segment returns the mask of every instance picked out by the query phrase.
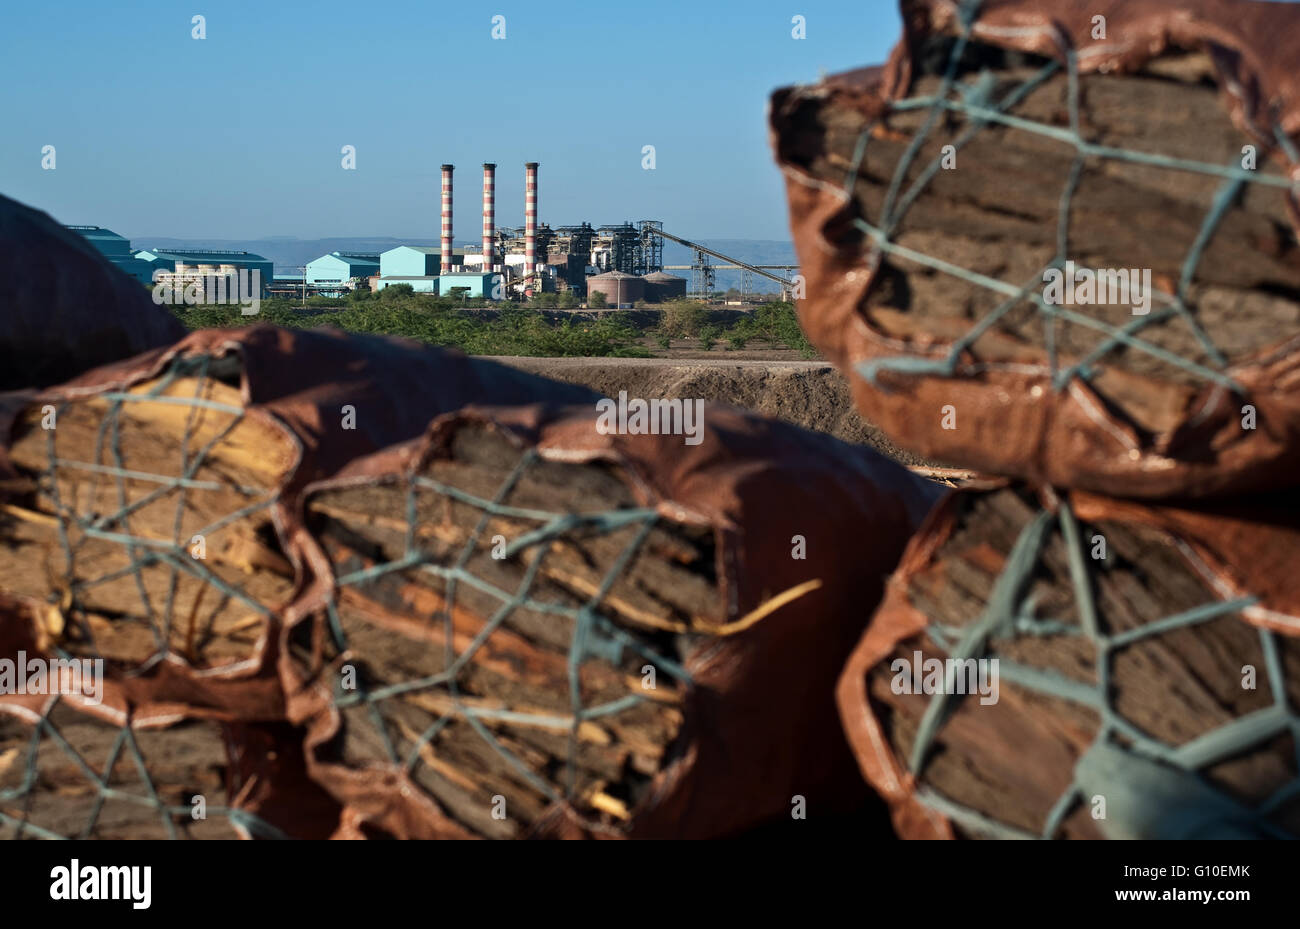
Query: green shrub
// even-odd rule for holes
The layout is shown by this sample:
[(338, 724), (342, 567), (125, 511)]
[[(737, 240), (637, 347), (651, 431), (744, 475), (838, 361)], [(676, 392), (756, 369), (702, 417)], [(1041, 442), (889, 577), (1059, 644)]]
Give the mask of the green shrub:
[(386, 287), (379, 292), (379, 300), (385, 303), (396, 303), (410, 297), (414, 294), (414, 290), (412, 286), (408, 284), (394, 284)]
[(747, 340), (760, 340), (772, 347), (784, 347), (801, 352), (806, 357), (815, 357), (816, 352), (800, 328), (793, 304), (784, 302), (769, 302), (758, 307), (751, 318), (738, 321), (732, 328), (732, 334)]
[(701, 349), (707, 351), (711, 350), (722, 333), (721, 327), (711, 324), (702, 327), (699, 331), (699, 340)]
[(659, 329), (673, 338), (690, 338), (699, 337), (708, 320), (708, 311), (704, 304), (694, 301), (672, 301), (662, 305)]
[[(260, 321), (291, 328), (336, 327), (346, 331), (396, 335), (436, 345), (455, 347), (471, 355), (590, 356), (649, 356), (649, 352), (639, 344), (643, 334), (631, 325), (623, 314), (610, 314), (599, 318), (575, 314), (556, 321), (531, 307), (477, 300), (466, 302), (457, 298), (412, 292), (408, 285), (395, 285), (365, 298), (328, 301), (327, 305), (303, 307), (298, 299), (272, 298), (263, 301), (257, 316), (242, 316), (239, 306), (202, 305), (171, 307), (173, 314), (190, 329), (245, 326)], [(470, 307), (480, 305), (500, 312), (488, 314), (473, 311)]]

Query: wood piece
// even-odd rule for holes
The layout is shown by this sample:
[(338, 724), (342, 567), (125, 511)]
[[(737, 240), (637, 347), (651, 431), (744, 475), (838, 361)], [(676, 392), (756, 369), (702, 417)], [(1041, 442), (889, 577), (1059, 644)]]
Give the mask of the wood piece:
[[(1037, 835), (1055, 803), (1071, 784), (1074, 763), (1097, 735), (1100, 718), (1090, 709), (1015, 684), (1002, 678), (999, 703), (981, 707), (976, 699), (962, 698), (940, 731), (920, 782), (941, 795), (1003, 823)], [(1271, 705), (1273, 681), (1269, 681), (1258, 630), (1235, 613), (1139, 641), (1118, 651), (1112, 660), (1110, 704), (1120, 717), (1160, 742), (1179, 746), (1221, 725)], [(1037, 511), (1038, 501), (1026, 492), (1008, 489), (962, 495), (952, 532), (925, 565), (905, 576), (906, 599), (935, 626), (959, 632), (981, 615), (1017, 536)], [(1097, 535), (1105, 539), (1107, 558), (1088, 565), (1102, 633), (1114, 635), (1219, 599), (1168, 535), (1133, 523), (1102, 521), (1080, 528), (1090, 550)], [(913, 661), (915, 651), (941, 659), (949, 654), (929, 632), (898, 644), (890, 658), (877, 663), (869, 677), (870, 698), (898, 759), (909, 759), (928, 697), (893, 693), (891, 661)], [(1286, 736), (1211, 766), (1201, 774), (1229, 794), (1251, 804), (1297, 776), (1294, 747)], [(1087, 686), (1097, 683), (1096, 650), (1082, 635), (1034, 636), (1022, 634), (993, 638), (988, 655), (1052, 672)], [(1077, 631), (1080, 622), (1063, 544), (1057, 534), (1045, 546), (1029, 590), (1037, 617), (1054, 619)], [(1300, 706), (1300, 642), (1278, 635), (1291, 707)], [(1075, 808), (1060, 831), (1065, 837), (1099, 837), (1098, 825), (1086, 805)], [(1293, 806), (1279, 813), (1279, 824), (1300, 835), (1300, 810)], [(1255, 689), (1243, 687), (1243, 666), (1259, 669)]]
[[(243, 405), (237, 389), (211, 377), (165, 377), (131, 387), (132, 402), (94, 395), (59, 405), (54, 429), (43, 428), (40, 408), (27, 410), (9, 454), (34, 489), (0, 511), (0, 536), (9, 551), (0, 564), (0, 589), (10, 594), (59, 605), (58, 629), (50, 629), (51, 640), (77, 657), (102, 657), (118, 668), (139, 668), (161, 655), (179, 658), (201, 670), (249, 662), (267, 631), (268, 612), (291, 594), (294, 570), (280, 550), (267, 507), (297, 454), (289, 437), (262, 419), (238, 415)], [(132, 572), (132, 541), (136, 540), (136, 561), (170, 548), (176, 563), (158, 560)], [(214, 525), (248, 507), (254, 511), (211, 530)], [(188, 474), (188, 484), (177, 488), (172, 481)]]
[[(229, 839), (241, 836), (221, 810), (230, 804), (226, 791), (227, 756), (219, 724), (194, 720), (162, 729), (135, 729), (131, 734), (148, 770), (148, 780), (143, 779), (131, 750), (125, 746), (112, 755), (122, 729), (59, 704), (49, 715), (48, 721), (80, 759), (99, 777), (108, 771), (107, 787), (126, 795), (107, 797), (96, 816), (94, 807), (100, 791), (76, 760), (47, 732), (35, 744), (35, 775), (28, 781), (28, 769), (33, 749), (33, 727), (29, 721), (0, 712), (0, 790), (20, 792), (16, 798), (0, 802), (0, 839), (49, 837), (45, 833), (71, 838), (132, 839), (153, 838)], [(202, 796), (211, 814), (196, 820), (191, 813), (194, 796)], [(150, 800), (156, 795), (164, 811)], [(116, 759), (109, 770), (110, 756)]]
[[(1032, 282), (1042, 291), (1041, 270), (1055, 255), (1061, 200), (1076, 152), (1071, 144), (1011, 127), (988, 123), (956, 152), (956, 168), (937, 171), (901, 219), (891, 240), (905, 247), (1017, 286)], [(1300, 249), (1282, 189), (1249, 183), (1216, 229), (1197, 267), (1187, 298), (1195, 319), (1231, 363), (1251, 358), (1300, 332)], [(1150, 269), (1158, 289), (1173, 291), (1223, 178), (1089, 156), (1070, 206), (1068, 258), (1081, 268)], [(1220, 165), (1240, 166), (1247, 137), (1230, 122), (1215, 86), (1203, 79), (1209, 63), (1199, 54), (1157, 60), (1160, 66), (1138, 74), (1086, 74), (1081, 77), (1080, 127), (1085, 139), (1102, 145)], [(847, 220), (859, 216), (878, 226), (896, 168), (930, 114), (924, 109), (893, 112), (880, 124), (850, 104), (822, 106), (811, 95), (789, 122), (781, 143), (787, 158), (827, 185), (838, 187), (857, 169)], [(901, 256), (886, 256), (864, 316), (885, 335), (899, 340), (900, 353), (958, 339), (1006, 298)], [(1103, 357), (1093, 381), (1107, 401), (1153, 435), (1166, 433), (1186, 418), (1188, 402), (1205, 378), (1144, 352), (1122, 348)], [(1046, 357), (1046, 329), (1041, 313), (1024, 302), (974, 342), (970, 358), (975, 363), (1041, 363)], [(994, 83), (990, 100), (1000, 100), (1037, 73), (1044, 61), (974, 42), (958, 74), (959, 82), (974, 83), (984, 68)], [(1062, 69), (1009, 112), (1055, 129), (1069, 129), (1068, 81)], [(1177, 317), (1142, 329), (1142, 340), (1211, 368), (1212, 360), (1190, 327)], [(902, 193), (971, 125), (967, 116), (950, 113), (940, 118), (903, 180)], [(908, 97), (937, 94), (952, 38), (933, 36), (919, 53), (918, 73)], [(1062, 321), (1051, 330), (1063, 365), (1084, 357), (1107, 337), (1092, 328)], [(1128, 304), (1075, 306), (1070, 308), (1117, 326), (1135, 320)], [(871, 135), (861, 166), (852, 158), (864, 131)], [(1277, 174), (1277, 166), (1260, 150), (1258, 171)]]
[[(543, 543), (507, 555), (507, 546), (548, 524), (551, 515), (593, 516), (637, 506), (621, 476), (608, 465), (535, 461), (516, 474), (521, 452), (493, 430), (466, 426), (457, 433), (448, 456), (430, 463), (421, 476), (454, 493), (425, 486), (414, 491), (415, 524), (407, 532), (407, 487), (391, 483), (324, 490), (307, 502), (308, 522), (324, 546), (342, 583), (335, 606), (347, 648), (329, 657), (339, 686), (345, 667), (356, 672), (359, 694), (428, 678), (446, 670), (451, 656), (477, 649), (455, 676), (456, 692), (444, 681), (361, 706), (348, 705), (348, 691), (335, 687), (345, 707), (336, 756), (350, 766), (409, 764), (409, 776), (457, 822), (481, 836), (522, 836), (553, 801), (564, 797), (595, 826), (616, 829), (627, 822), (651, 778), (675, 757), (673, 748), (685, 721), (679, 704), (685, 690), (663, 663), (653, 671), (654, 689), (645, 689), (652, 660), (626, 646), (616, 656), (598, 631), (588, 631), (606, 644), (589, 651), (577, 669), (584, 708), (637, 696), (636, 705), (573, 725), (568, 656), (576, 629), (571, 613), (588, 604), (645, 649), (679, 665), (694, 643), (759, 623), (784, 600), (722, 625), (711, 532), (659, 521), (606, 590), (606, 576), (638, 535), (637, 524), (602, 532), (593, 522), (579, 520)], [(505, 599), (520, 595), (532, 559), (541, 558), (528, 597), (475, 647)], [(405, 557), (408, 537), (427, 562), (354, 582), (349, 577)], [(454, 584), (425, 567), (448, 568), (463, 562), (466, 574)], [(467, 494), (511, 509), (495, 516), (465, 501)], [(493, 817), (494, 804), (504, 804), (505, 818)], [(490, 736), (490, 741), (471, 722), (471, 715)], [(786, 592), (788, 601), (807, 591)]]

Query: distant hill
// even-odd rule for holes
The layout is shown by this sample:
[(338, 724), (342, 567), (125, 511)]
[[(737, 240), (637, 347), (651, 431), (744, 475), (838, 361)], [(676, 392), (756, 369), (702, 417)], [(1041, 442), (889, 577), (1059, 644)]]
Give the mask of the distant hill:
[[(132, 248), (173, 248), (246, 250), (263, 256), (274, 262), (276, 274), (291, 274), (311, 260), (335, 251), (376, 254), (399, 245), (438, 246), (437, 238), (365, 237), (337, 237), (317, 239), (301, 239), (289, 237), (272, 237), (256, 239), (199, 239), (158, 236), (132, 236)], [(698, 239), (701, 244), (750, 264), (796, 264), (792, 245), (789, 241), (750, 239), (719, 239)], [(664, 248), (664, 263), (668, 265), (689, 265), (693, 259), (690, 250), (670, 241)], [(715, 277), (720, 290), (741, 286), (742, 276), (740, 272), (718, 271)], [(456, 247), (477, 247), (479, 240), (456, 240)], [(771, 289), (761, 280), (755, 280), (755, 290), (761, 293)], [(674, 271), (679, 275), (689, 277), (690, 271)]]

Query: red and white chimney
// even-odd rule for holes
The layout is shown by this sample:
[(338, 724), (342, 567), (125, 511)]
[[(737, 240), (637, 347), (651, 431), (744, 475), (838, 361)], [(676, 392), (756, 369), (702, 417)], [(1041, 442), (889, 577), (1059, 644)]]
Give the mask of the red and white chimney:
[(454, 165), (444, 164), (441, 167), (441, 212), (440, 273), (444, 275), (452, 273), (453, 241), (452, 198)]
[(537, 269), (536, 252), (538, 173), (538, 163), (526, 163), (525, 204), (525, 262), (524, 271), (525, 275), (533, 275)]
[(482, 250), (484, 258), (483, 273), (488, 273), (494, 270), (495, 264), (495, 164), (489, 163), (483, 163), (483, 217)]

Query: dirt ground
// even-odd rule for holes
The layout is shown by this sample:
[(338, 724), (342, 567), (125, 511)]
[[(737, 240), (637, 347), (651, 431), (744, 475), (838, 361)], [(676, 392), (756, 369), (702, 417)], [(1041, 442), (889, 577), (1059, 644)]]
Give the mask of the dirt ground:
[(869, 445), (907, 465), (927, 463), (893, 445), (879, 430), (858, 416), (845, 378), (827, 362), (803, 360), (796, 351), (703, 351), (674, 350), (668, 358), (564, 358), (498, 357), (493, 360), (562, 381), (584, 385), (612, 397), (625, 389), (631, 398), (697, 398), (734, 405), (854, 443)]

